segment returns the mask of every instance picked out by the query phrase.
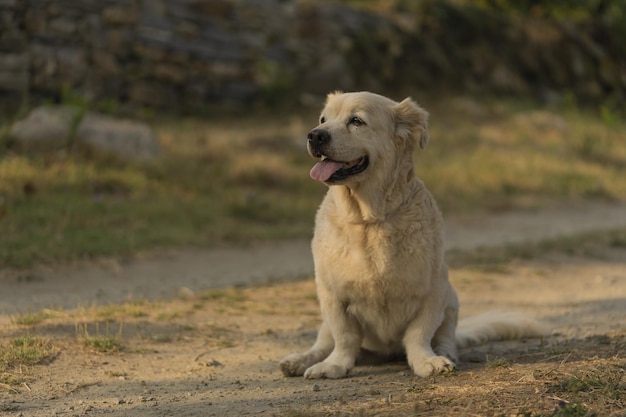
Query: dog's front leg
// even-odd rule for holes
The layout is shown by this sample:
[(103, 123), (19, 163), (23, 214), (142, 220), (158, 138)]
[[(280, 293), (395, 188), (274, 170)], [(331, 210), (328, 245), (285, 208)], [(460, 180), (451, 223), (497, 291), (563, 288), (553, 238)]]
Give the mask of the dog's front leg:
[(312, 366), (305, 371), (304, 377), (308, 379), (329, 378), (342, 378), (347, 376), (349, 371), (353, 368), (361, 346), (363, 336), (361, 328), (356, 318), (350, 315), (347, 310), (347, 305), (338, 300), (321, 296), (321, 308), (325, 323), (330, 331), (335, 342), (334, 348), (330, 355), (323, 361)]
[(285, 376), (301, 376), (310, 367), (328, 357), (334, 347), (334, 341), (329, 329), (325, 322), (323, 322), (318, 332), (317, 339), (314, 345), (307, 351), (303, 353), (295, 353), (287, 356), (280, 361), (280, 368)]

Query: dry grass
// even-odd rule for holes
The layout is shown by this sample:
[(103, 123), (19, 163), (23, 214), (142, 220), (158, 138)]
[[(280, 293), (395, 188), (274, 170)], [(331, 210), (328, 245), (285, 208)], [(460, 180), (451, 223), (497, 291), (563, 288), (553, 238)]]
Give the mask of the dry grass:
[[(0, 260), (3, 264), (15, 267), (104, 256), (119, 256), (157, 247), (188, 245), (213, 245), (228, 242), (243, 243), (251, 240), (309, 236), (314, 214), (326, 188), (310, 179), (308, 173), (313, 162), (306, 153), (304, 141), (307, 132), (316, 122), (316, 111), (300, 114), (262, 115), (214, 120), (172, 120), (155, 123), (164, 154), (152, 164), (138, 165), (99, 159), (91, 155), (61, 153), (35, 156), (16, 154), (6, 148), (0, 151)], [(573, 109), (537, 109), (530, 106), (500, 101), (483, 103), (465, 99), (431, 100), (427, 97), (421, 102), (431, 113), (431, 143), (417, 155), (417, 170), (447, 214), (460, 211), (500, 209), (541, 205), (547, 201), (589, 198), (624, 199), (626, 194), (626, 131), (622, 120)]]
[(570, 110), (540, 110), (525, 108), (513, 110), (499, 103), (484, 105), (472, 102), (469, 110), (467, 101), (453, 102), (447, 110), (434, 108), (431, 125), (432, 140), (426, 151), (419, 155), (418, 171), (447, 212), (479, 208), (488, 209), (501, 209), (541, 205), (547, 201), (588, 198), (621, 199), (626, 195), (626, 183), (622, 180), (626, 167), (626, 140), (622, 122), (607, 123), (587, 113)]

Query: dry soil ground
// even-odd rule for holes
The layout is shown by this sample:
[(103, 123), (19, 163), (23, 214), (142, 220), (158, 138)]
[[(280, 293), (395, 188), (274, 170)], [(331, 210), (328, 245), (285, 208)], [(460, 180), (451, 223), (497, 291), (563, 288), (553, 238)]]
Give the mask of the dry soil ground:
[[(554, 333), (544, 339), (493, 343), (463, 351), (458, 372), (424, 379), (414, 377), (404, 362), (359, 364), (348, 379), (312, 381), (281, 376), (277, 362), (286, 354), (307, 348), (313, 341), (319, 320), (314, 285), (310, 277), (310, 259), (306, 243), (292, 242), (270, 246), (235, 249), (175, 251), (125, 262), (109, 261), (98, 265), (2, 273), (0, 344), (17, 336), (28, 334), (49, 339), (56, 353), (48, 363), (13, 370), (18, 383), (0, 385), (0, 416), (229, 416), (252, 415), (283, 416), (363, 415), (368, 416), (497, 416), (501, 415), (626, 416), (626, 245), (593, 245), (569, 254), (558, 248), (535, 253), (531, 258), (477, 268), (469, 262), (457, 262), (450, 276), (460, 295), (463, 317), (490, 310), (521, 310), (549, 323)], [(533, 240), (584, 231), (626, 227), (626, 208), (622, 205), (587, 205), (572, 207), (556, 207), (538, 211), (448, 220), (449, 247), (466, 250), (479, 246)], [(20, 324), (26, 312), (52, 306), (38, 324)], [(100, 337), (116, 342), (112, 352), (103, 352), (85, 342)], [(110, 305), (131, 296), (134, 301)], [(247, 286), (219, 290), (234, 284)]]

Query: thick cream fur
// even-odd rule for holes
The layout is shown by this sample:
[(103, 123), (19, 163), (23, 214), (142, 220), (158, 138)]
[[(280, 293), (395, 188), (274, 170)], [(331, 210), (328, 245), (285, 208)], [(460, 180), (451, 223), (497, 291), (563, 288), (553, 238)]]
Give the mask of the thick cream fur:
[[(303, 375), (308, 378), (344, 378), (353, 367), (361, 348), (384, 355), (405, 353), (409, 364), (417, 376), (424, 376), (452, 370), (457, 360), (457, 343), (455, 335), (459, 305), (456, 293), (450, 283), (444, 258), (443, 219), (435, 201), (422, 182), (415, 176), (413, 155), (417, 146), (425, 147), (428, 141), (427, 113), (409, 98), (399, 102), (368, 92), (329, 94), (317, 129), (326, 129), (331, 138), (326, 155), (334, 160), (349, 161), (366, 155), (370, 161), (366, 171), (349, 178), (339, 185), (331, 185), (317, 213), (314, 237), (312, 242), (317, 290), (323, 321), (315, 344), (306, 352), (289, 355), (281, 361), (281, 369), (286, 376)], [(510, 336), (520, 337), (536, 335), (539, 328), (518, 318), (508, 321), (481, 320), (463, 335), (462, 344)], [(355, 116), (364, 121), (363, 125), (355, 126), (348, 121)]]

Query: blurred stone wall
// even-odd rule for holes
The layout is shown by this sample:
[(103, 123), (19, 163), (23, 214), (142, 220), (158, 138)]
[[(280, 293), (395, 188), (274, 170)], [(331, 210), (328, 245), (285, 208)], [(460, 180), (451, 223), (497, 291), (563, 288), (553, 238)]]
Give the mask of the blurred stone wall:
[(224, 105), (246, 106), (255, 103), (278, 103), (285, 100), (311, 101), (331, 90), (369, 89), (385, 93), (405, 88), (411, 90), (445, 88), (461, 92), (531, 94), (549, 98), (569, 94), (587, 98), (623, 97), (626, 89), (626, 57), (619, 48), (623, 41), (614, 39), (600, 26), (580, 26), (542, 21), (511, 21), (472, 9), (468, 13), (446, 3), (430, 1), (419, 13), (397, 12), (376, 14), (341, 4), (295, 0), (0, 0), (0, 103), (6, 108), (18, 108), (22, 102), (59, 101), (66, 91), (78, 92), (89, 100), (189, 111)]

